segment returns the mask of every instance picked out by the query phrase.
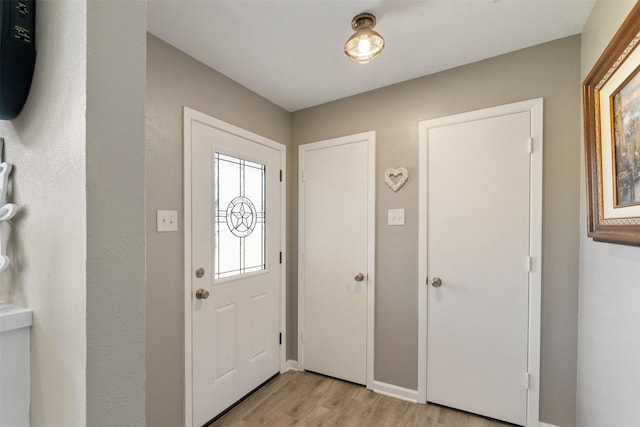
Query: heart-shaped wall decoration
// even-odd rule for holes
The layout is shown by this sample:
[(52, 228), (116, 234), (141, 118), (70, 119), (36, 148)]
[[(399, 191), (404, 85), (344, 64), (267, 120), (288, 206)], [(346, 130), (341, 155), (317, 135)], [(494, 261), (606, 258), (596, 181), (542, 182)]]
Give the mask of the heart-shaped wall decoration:
[(397, 168), (390, 168), (385, 171), (385, 180), (388, 186), (396, 193), (407, 181), (409, 176), (407, 169), (403, 167)]

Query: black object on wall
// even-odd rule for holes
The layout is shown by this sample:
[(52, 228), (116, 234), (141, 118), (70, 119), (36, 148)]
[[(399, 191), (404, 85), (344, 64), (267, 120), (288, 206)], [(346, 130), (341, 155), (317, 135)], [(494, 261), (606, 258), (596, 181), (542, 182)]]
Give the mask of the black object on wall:
[(35, 40), (35, 0), (0, 0), (0, 119), (13, 119), (19, 114), (23, 107), (28, 95), (32, 80), (36, 57)]

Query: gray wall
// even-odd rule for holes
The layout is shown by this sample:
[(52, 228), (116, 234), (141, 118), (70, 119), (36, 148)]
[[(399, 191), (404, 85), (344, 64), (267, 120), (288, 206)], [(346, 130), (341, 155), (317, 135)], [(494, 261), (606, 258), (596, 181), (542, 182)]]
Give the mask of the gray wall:
[[(217, 72), (209, 68), (152, 35), (148, 35), (147, 44), (146, 151), (146, 178), (147, 182), (146, 203), (147, 227), (147, 297), (146, 312), (147, 426), (177, 426), (183, 424), (184, 336), (183, 209), (182, 107), (187, 106), (201, 112), (287, 145), (290, 143), (290, 114)], [(175, 233), (157, 233), (154, 228), (157, 209), (179, 210), (179, 231)]]
[(87, 45), (86, 176), (87, 258), (86, 282), (87, 290), (86, 312), (87, 342), (87, 426), (143, 426), (145, 421), (145, 357), (144, 299), (145, 291), (145, 225), (144, 198), (145, 188), (144, 137), (146, 22), (145, 2), (89, 0), (87, 11)]
[[(594, 242), (587, 237), (585, 181), (583, 176), (581, 190), (580, 306), (579, 324), (577, 421), (581, 427), (620, 426), (640, 426), (640, 367), (638, 363), (640, 359), (640, 248)], [(581, 75), (584, 79), (635, 3), (634, 1), (598, 1), (583, 31)]]
[(8, 198), (21, 208), (13, 221), (8, 253), (12, 266), (0, 275), (0, 298), (34, 310), (31, 340), (31, 425), (41, 427), (86, 426), (86, 320), (86, 175), (85, 146), (87, 6), (85, 2), (46, 1), (38, 3), (37, 36), (37, 61), (31, 90), (25, 108), (14, 121), (0, 121), (0, 134), (6, 140), (6, 160), (15, 166), (11, 176), (13, 192)]
[[(544, 96), (545, 101), (544, 164), (542, 352), (541, 367), (541, 421), (562, 426), (575, 426), (577, 312), (578, 300), (579, 203), (580, 81), (580, 36), (575, 36), (469, 65), (293, 113), (292, 118), (292, 140), (295, 145), (371, 130), (377, 131), (377, 203), (375, 361), (375, 380), (413, 389), (417, 387), (417, 308), (418, 156), (418, 121)], [(407, 166), (411, 177), (403, 189), (397, 193), (390, 191), (384, 183), (383, 172), (387, 167)], [(406, 227), (386, 227), (386, 211), (390, 208), (406, 208)], [(293, 169), (290, 177), (296, 177), (297, 153), (295, 148), (292, 152)], [(290, 277), (297, 278), (297, 265), (290, 261)], [(296, 336), (289, 334), (289, 344), (295, 356)], [(291, 214), (290, 227), (297, 229), (296, 217)], [(294, 204), (297, 200), (297, 184), (294, 179)], [(297, 301), (296, 288), (293, 289), (292, 301)], [(294, 307), (292, 313), (295, 324), (297, 313)], [(294, 238), (292, 250), (297, 251)]]

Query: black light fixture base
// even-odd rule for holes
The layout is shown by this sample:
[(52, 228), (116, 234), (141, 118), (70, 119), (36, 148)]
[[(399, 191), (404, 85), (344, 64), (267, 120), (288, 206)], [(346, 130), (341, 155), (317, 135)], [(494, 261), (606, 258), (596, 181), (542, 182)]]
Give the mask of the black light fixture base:
[(0, 6), (0, 119), (9, 120), (17, 117), (25, 104), (31, 85), (36, 58), (35, 39), (35, 0), (2, 0)]
[(351, 25), (353, 30), (355, 31), (362, 26), (365, 25), (371, 28), (375, 27), (376, 23), (376, 16), (371, 13), (366, 12), (356, 15), (352, 20)]

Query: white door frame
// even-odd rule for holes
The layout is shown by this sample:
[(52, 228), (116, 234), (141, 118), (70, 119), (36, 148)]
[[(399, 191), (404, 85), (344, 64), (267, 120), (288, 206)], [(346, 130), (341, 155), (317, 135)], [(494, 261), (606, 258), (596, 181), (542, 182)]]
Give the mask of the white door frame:
[(191, 126), (192, 122), (199, 122), (212, 127), (279, 151), (282, 174), (281, 190), (280, 223), (280, 246), (283, 255), (279, 270), (280, 280), (279, 292), (280, 330), (282, 334), (282, 342), (280, 346), (279, 365), (280, 373), (286, 372), (286, 345), (287, 341), (286, 320), (286, 200), (286, 146), (282, 144), (194, 110), (184, 106), (183, 111), (183, 147), (184, 213), (184, 317), (185, 346), (184, 350), (185, 380), (184, 384), (185, 426), (191, 426), (193, 422), (193, 402), (192, 339), (192, 273), (191, 269), (192, 257), (192, 209), (192, 181), (191, 177), (192, 167), (191, 161), (192, 151), (192, 131)]
[(305, 246), (304, 225), (304, 207), (303, 162), (305, 152), (318, 149), (332, 147), (366, 140), (368, 148), (367, 170), (368, 176), (368, 204), (367, 208), (368, 216), (368, 223), (367, 238), (368, 242), (367, 299), (367, 342), (366, 357), (367, 361), (366, 378), (366, 388), (372, 390), (374, 385), (374, 337), (375, 283), (375, 153), (376, 139), (375, 130), (362, 133), (341, 137), (305, 144), (299, 146), (298, 179), (299, 198), (298, 203), (298, 363), (297, 367), (299, 371), (304, 371), (304, 341), (303, 343), (305, 314), (304, 307), (304, 265), (302, 261), (302, 250)]
[(543, 141), (543, 98), (536, 99), (419, 122), (419, 270), (418, 293), (419, 308), (418, 321), (418, 402), (427, 403), (427, 312), (428, 294), (426, 285), (428, 276), (427, 265), (427, 209), (428, 197), (427, 190), (428, 172), (426, 167), (428, 159), (428, 129), (522, 112), (531, 112), (531, 125), (532, 147), (530, 160), (531, 170), (530, 205), (530, 255), (532, 259), (529, 280), (528, 378), (523, 378), (523, 386), (527, 380), (529, 384), (527, 396), (527, 426), (538, 426), (539, 417), (541, 298), (542, 273), (541, 269), (542, 249), (542, 203)]

